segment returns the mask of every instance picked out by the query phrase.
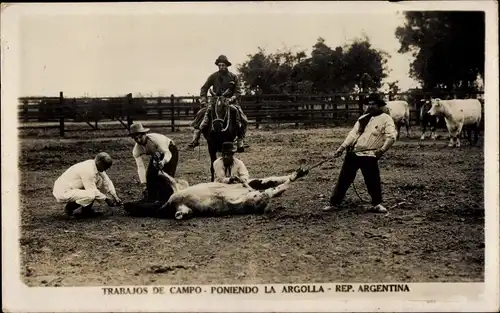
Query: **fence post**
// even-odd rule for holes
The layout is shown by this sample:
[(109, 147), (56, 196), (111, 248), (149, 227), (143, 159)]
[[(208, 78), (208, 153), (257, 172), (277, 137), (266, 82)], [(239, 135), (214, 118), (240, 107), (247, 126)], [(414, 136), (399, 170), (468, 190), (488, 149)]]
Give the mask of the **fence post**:
[(295, 127), (299, 127), (299, 122), (301, 115), (299, 111), (300, 111), (299, 106), (297, 102), (297, 95), (293, 95), (292, 100), (292, 106), (294, 109), (294, 111), (297, 111), (297, 114), (295, 114), (295, 117), (294, 117), (296, 121), (295, 123)]
[(129, 132), (130, 130), (130, 128), (133, 122), (133, 120), (131, 116), (132, 104), (132, 93), (130, 93), (126, 95), (127, 101), (127, 109), (126, 107), (127, 115), (127, 125)]
[(331, 99), (332, 113), (332, 118), (336, 123), (338, 118), (337, 113), (337, 96), (338, 95), (334, 94)]
[(365, 102), (365, 96), (364, 94), (360, 94), (359, 97), (358, 107), (359, 111), (359, 115), (362, 115), (364, 110), (363, 111), (363, 107)]
[(260, 96), (257, 92), (255, 96), (256, 96), (255, 100), (256, 104), (255, 108), (256, 116), (255, 114), (256, 129), (259, 129), (260, 121), (261, 121), (260, 110), (261, 106), (259, 105), (261, 101)]
[(174, 132), (175, 132), (175, 98), (174, 94), (171, 94), (170, 100), (171, 104), (171, 131)]
[(344, 106), (345, 104), (345, 120), (348, 121), (350, 116), (349, 108), (349, 104), (350, 100), (346, 100), (348, 101), (345, 101)]
[(159, 115), (159, 119), (162, 120), (163, 116), (163, 111), (161, 105), (161, 103), (162, 99), (160, 98), (158, 98), (157, 102), (157, 106)]
[[(193, 117), (196, 113), (196, 110), (194, 104), (196, 103), (196, 99), (194, 95), (193, 94), (192, 99), (193, 107), (192, 105), (193, 111)], [(188, 118), (190, 115), (190, 109), (188, 109)]]
[(23, 118), (24, 122), (28, 122), (28, 100), (23, 100)]
[(63, 93), (64, 92), (60, 91), (59, 99), (60, 103), (60, 111), (59, 122), (59, 126), (60, 136), (63, 137), (64, 137), (65, 133), (64, 116), (64, 100)]

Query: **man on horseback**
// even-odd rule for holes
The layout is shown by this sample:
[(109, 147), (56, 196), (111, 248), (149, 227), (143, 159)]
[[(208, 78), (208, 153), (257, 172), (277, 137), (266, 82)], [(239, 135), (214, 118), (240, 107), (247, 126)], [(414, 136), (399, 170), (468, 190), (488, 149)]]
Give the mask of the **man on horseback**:
[(240, 94), (240, 84), (236, 75), (228, 71), (228, 67), (232, 65), (225, 55), (221, 55), (216, 59), (215, 64), (219, 67), (218, 71), (210, 75), (204, 84), (201, 88), (200, 96), (200, 100), (202, 107), (197, 113), (194, 120), (191, 125), (194, 127), (193, 141), (188, 145), (189, 148), (193, 148), (199, 145), (199, 141), (202, 130), (208, 126), (210, 111), (214, 105), (214, 97), (207, 106), (207, 93), (210, 87), (213, 87), (214, 94), (221, 97), (226, 91), (226, 96), (229, 97), (229, 103), (237, 109), (238, 115), (237, 113), (239, 127), (237, 144), (238, 150), (244, 147), (244, 143), (243, 141), (246, 133), (248, 121), (246, 116), (243, 112), (238, 102), (238, 98)]

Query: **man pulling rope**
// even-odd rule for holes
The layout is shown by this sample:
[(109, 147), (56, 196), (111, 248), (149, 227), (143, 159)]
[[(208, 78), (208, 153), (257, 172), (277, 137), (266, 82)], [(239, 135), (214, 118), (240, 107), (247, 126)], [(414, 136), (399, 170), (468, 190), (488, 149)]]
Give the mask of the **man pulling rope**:
[(367, 189), (371, 197), (371, 203), (375, 212), (384, 213), (388, 211), (382, 204), (382, 196), (380, 172), (378, 164), (378, 160), (396, 141), (397, 133), (394, 122), (388, 114), (386, 107), (386, 103), (376, 94), (371, 94), (367, 100), (368, 107), (364, 114), (359, 118), (340, 147), (334, 152), (333, 157), (340, 157), (346, 149), (347, 152), (336, 185), (330, 198), (329, 205), (322, 209), (326, 212), (337, 210), (344, 199), (348, 189), (355, 179), (358, 169), (361, 169)]

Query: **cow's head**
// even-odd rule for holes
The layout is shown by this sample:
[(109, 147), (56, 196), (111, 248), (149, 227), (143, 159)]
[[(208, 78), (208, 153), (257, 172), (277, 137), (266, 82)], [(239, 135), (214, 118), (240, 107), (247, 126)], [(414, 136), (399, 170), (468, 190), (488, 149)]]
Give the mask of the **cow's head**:
[(193, 214), (193, 212), (190, 208), (183, 204), (180, 204), (177, 208), (176, 212), (175, 213), (175, 218), (178, 220), (190, 218)]
[(442, 107), (441, 103), (441, 99), (437, 98), (433, 99), (431, 99), (431, 107), (428, 112), (429, 115), (433, 116), (441, 113)]

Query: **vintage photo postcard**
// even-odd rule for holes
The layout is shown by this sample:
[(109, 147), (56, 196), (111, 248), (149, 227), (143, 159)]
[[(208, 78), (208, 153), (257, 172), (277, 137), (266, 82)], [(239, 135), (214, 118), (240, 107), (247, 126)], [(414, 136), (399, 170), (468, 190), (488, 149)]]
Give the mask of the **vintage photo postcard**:
[(435, 311), (499, 312), (499, 154), (498, 1), (303, 1), (286, 2), (98, 3), (1, 4), (2, 72), (2, 304), (5, 312), (384, 312)]

